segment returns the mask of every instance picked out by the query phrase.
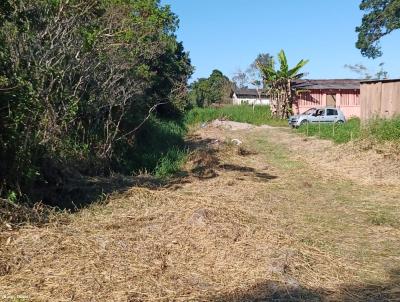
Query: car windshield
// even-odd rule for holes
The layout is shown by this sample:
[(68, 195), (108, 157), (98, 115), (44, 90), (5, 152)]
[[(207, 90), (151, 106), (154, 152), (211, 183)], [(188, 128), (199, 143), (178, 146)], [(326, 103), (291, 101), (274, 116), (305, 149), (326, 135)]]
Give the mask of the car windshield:
[(310, 108), (312, 109), (309, 109), (301, 114), (305, 115), (310, 115), (314, 113), (315, 113), (316, 109), (314, 108)]

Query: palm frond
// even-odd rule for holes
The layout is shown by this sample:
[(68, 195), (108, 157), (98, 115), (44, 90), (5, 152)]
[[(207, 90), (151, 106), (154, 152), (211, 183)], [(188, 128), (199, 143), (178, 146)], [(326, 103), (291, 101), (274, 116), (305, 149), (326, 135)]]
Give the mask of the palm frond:
[(309, 61), (310, 60), (304, 60), (302, 59), (296, 66), (288, 71), (288, 78), (293, 78), (298, 74), (299, 70), (305, 66)]
[(289, 69), (288, 65), (287, 58), (283, 49), (278, 53), (278, 58), (280, 65), (280, 71), (282, 75), (287, 74)]
[(263, 77), (264, 81), (269, 82), (274, 81), (274, 80), (276, 77), (276, 72), (273, 67), (272, 65), (264, 65), (260, 63), (257, 63), (257, 65)]

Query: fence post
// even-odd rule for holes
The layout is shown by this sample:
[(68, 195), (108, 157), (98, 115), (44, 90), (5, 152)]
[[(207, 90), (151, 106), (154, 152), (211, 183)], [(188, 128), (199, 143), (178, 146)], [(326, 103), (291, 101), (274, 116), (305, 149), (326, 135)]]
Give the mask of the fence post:
[(318, 122), (319, 128), (319, 138), (321, 138), (321, 125), (320, 121)]

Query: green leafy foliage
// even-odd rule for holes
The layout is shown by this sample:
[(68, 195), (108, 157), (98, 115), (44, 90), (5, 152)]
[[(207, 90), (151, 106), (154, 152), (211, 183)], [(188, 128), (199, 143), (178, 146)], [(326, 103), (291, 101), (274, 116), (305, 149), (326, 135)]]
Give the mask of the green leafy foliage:
[(161, 178), (164, 178), (169, 176), (175, 174), (180, 171), (183, 164), (186, 160), (188, 154), (188, 150), (184, 150), (174, 147), (176, 148), (169, 149), (160, 159), (156, 167), (155, 171), (155, 175)]
[(233, 84), (236, 88), (247, 88), (249, 85), (257, 87), (261, 89), (264, 85), (262, 78), (262, 75), (258, 66), (258, 65), (273, 66), (275, 64), (273, 56), (267, 53), (259, 53), (255, 59), (246, 70), (245, 73), (239, 69), (232, 78)]
[(364, 130), (366, 136), (373, 137), (380, 141), (400, 141), (400, 117), (390, 119), (375, 119), (370, 121), (367, 126)]
[(230, 101), (230, 96), (232, 89), (232, 84), (229, 79), (221, 71), (217, 70), (213, 70), (209, 78), (205, 79), (205, 78), (198, 79), (198, 80), (191, 84), (189, 97), (191, 102), (194, 106), (203, 107), (209, 106), (213, 104), (217, 104), (226, 103)]
[[(190, 60), (181, 43), (176, 40), (175, 32), (178, 25), (178, 19), (168, 6), (162, 6), (158, 0), (98, 0), (92, 1), (4, 0), (0, 5), (0, 196), (7, 196), (7, 192), (16, 192), (19, 198), (35, 186), (43, 185), (51, 181), (47, 179), (49, 162), (58, 163), (54, 166), (68, 166), (87, 174), (105, 173), (114, 170), (130, 173), (141, 168), (155, 169), (161, 156), (167, 153), (167, 149), (181, 144), (183, 130), (166, 130), (174, 128), (172, 120), (179, 120), (188, 104), (185, 85), (193, 70)], [(165, 148), (154, 148), (153, 159), (148, 162), (142, 159), (140, 152), (148, 152), (154, 137), (171, 132), (175, 132)]]
[(264, 83), (264, 87), (271, 99), (271, 108), (274, 116), (283, 119), (287, 118), (291, 113), (294, 96), (291, 86), (291, 80), (300, 79), (305, 75), (299, 71), (308, 63), (308, 60), (300, 60), (293, 68), (289, 68), (287, 58), (283, 49), (278, 54), (279, 68), (275, 69), (275, 64), (271, 61), (266, 63), (258, 62), (257, 65), (261, 72)]
[(393, 31), (400, 28), (400, 0), (362, 0), (359, 8), (367, 13), (362, 17), (362, 22), (360, 26), (356, 28), (356, 32), (358, 32), (358, 39), (355, 46), (360, 50), (362, 55), (371, 58), (376, 58), (382, 56), (381, 48), (379, 44), (379, 40)]
[(120, 153), (124, 155), (116, 163), (116, 169), (128, 173), (143, 171), (146, 171), (152, 173), (156, 173), (162, 159), (162, 158), (166, 156), (170, 158), (168, 154), (171, 149), (178, 154), (177, 150), (185, 151), (185, 146), (183, 138), (187, 131), (185, 126), (181, 121), (168, 120), (152, 117), (148, 121), (138, 132), (135, 138), (137, 142), (136, 144), (122, 144), (118, 147)]

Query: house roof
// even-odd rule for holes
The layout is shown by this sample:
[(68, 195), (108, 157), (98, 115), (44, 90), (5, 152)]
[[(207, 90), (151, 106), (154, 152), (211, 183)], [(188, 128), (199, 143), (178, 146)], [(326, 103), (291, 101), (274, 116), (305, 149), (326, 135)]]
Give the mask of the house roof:
[[(238, 88), (240, 89), (235, 89), (234, 92), (235, 93), (237, 97), (244, 96), (250, 96), (257, 97), (258, 99), (258, 94), (256, 89), (244, 88)], [(264, 92), (263, 91), (261, 95), (264, 97), (266, 96)]]
[(298, 80), (292, 81), (292, 87), (296, 89), (356, 89), (360, 89), (360, 84), (361, 80), (357, 79), (322, 79), (318, 80), (306, 79), (302, 79)]
[(380, 82), (384, 83), (393, 82), (400, 82), (400, 79), (380, 79), (382, 80), (377, 79), (373, 79), (371, 80), (363, 80), (362, 79), (361, 84), (376, 83)]

